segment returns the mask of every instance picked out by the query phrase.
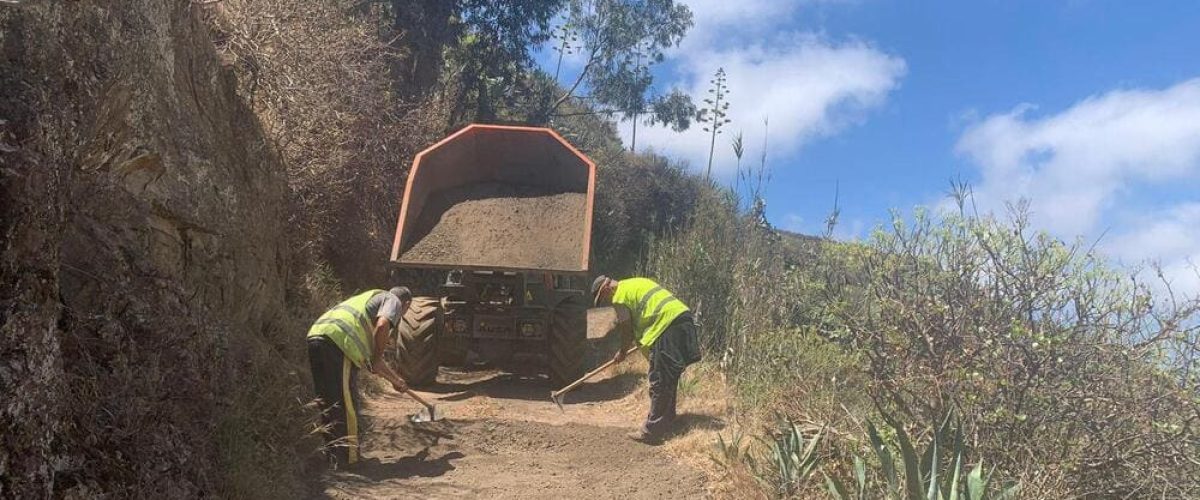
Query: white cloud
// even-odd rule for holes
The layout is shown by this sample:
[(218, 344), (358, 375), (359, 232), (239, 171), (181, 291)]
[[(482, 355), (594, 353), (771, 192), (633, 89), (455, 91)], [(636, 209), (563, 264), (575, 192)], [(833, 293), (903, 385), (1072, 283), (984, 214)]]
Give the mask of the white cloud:
[[(655, 86), (661, 92), (676, 87), (693, 96), (697, 103), (707, 96), (708, 83), (719, 66), (726, 69), (730, 90), (730, 117), (733, 121), (717, 139), (714, 174), (728, 176), (736, 165), (729, 142), (739, 129), (746, 135), (746, 159), (759, 158), (763, 142), (763, 118), (769, 118), (768, 154), (775, 158), (792, 154), (813, 139), (835, 133), (864, 119), (866, 112), (882, 104), (908, 71), (904, 60), (857, 39), (837, 41), (817, 33), (791, 30), (800, 11), (824, 4), (848, 4), (856, 0), (679, 0), (693, 11), (694, 24), (680, 46), (667, 51), (670, 75), (660, 75)], [(695, 170), (702, 170), (707, 162), (710, 138), (697, 123), (689, 130), (679, 134), (665, 127), (638, 126), (638, 151), (649, 149), (689, 161)], [(561, 80), (569, 84), (582, 68), (582, 60), (576, 55), (564, 58)], [(627, 120), (620, 127), (623, 141), (630, 144), (632, 126)], [(551, 73), (557, 62), (557, 54), (546, 49), (544, 57)]]
[(749, 23), (756, 24), (766, 24), (795, 12), (805, 2), (790, 0), (744, 0), (737, 2), (730, 2), (726, 0), (688, 0), (684, 2), (692, 12), (695, 25), (705, 28), (716, 25), (720, 26)]
[[(730, 92), (729, 123), (715, 143), (714, 175), (730, 175), (736, 165), (730, 142), (739, 129), (744, 133), (746, 147), (745, 160), (757, 159), (762, 150), (764, 117), (770, 122), (766, 145), (770, 158), (791, 155), (813, 139), (832, 134), (861, 120), (867, 111), (882, 104), (907, 71), (904, 59), (888, 54), (861, 40), (836, 41), (820, 34), (790, 30), (801, 10), (818, 4), (847, 3), (853, 0), (686, 0), (694, 15), (694, 25), (678, 48), (668, 52), (674, 67), (675, 81), (658, 81), (656, 87), (663, 90), (676, 86), (693, 97), (699, 106), (708, 93), (709, 81), (720, 66), (726, 70)], [(638, 126), (638, 150), (648, 147), (665, 154), (688, 160), (696, 171), (705, 168), (711, 139), (698, 123), (681, 134), (664, 127)], [(620, 126), (624, 141), (630, 143), (632, 128), (628, 122)]]
[[(883, 103), (907, 71), (904, 59), (884, 53), (864, 41), (834, 42), (817, 35), (802, 33), (782, 33), (768, 42), (732, 47), (696, 47), (677, 56), (683, 78), (675, 83), (699, 101), (707, 94), (710, 79), (719, 66), (726, 70), (730, 92), (729, 123), (717, 140), (714, 172), (729, 174), (736, 165), (729, 141), (738, 130), (745, 131), (748, 158), (756, 158), (761, 148), (764, 117), (769, 119), (768, 154), (774, 157), (790, 155), (813, 139), (835, 133), (861, 120), (867, 111)], [(657, 151), (687, 159), (698, 169), (705, 168), (711, 138), (698, 125), (683, 133), (676, 133), (664, 127), (639, 127), (638, 144), (653, 146)], [(628, 143), (630, 127), (624, 126), (622, 130)]]
[(1159, 90), (1119, 90), (1088, 98), (1057, 114), (1037, 118), (1034, 106), (1022, 105), (1007, 113), (992, 116), (966, 129), (956, 149), (980, 168), (981, 180), (975, 188), (976, 201), (983, 209), (995, 211), (1005, 202), (1028, 198), (1035, 224), (1061, 237), (1095, 236), (1107, 229), (1117, 237), (1104, 244), (1110, 253), (1129, 263), (1149, 259), (1159, 260), (1174, 279), (1189, 287), (1188, 292), (1200, 292), (1200, 282), (1185, 260), (1200, 256), (1200, 204), (1190, 201), (1165, 210), (1139, 205), (1137, 199), (1153, 198), (1155, 191), (1200, 179), (1200, 79), (1193, 79)]
[(1134, 264), (1147, 260), (1155, 261), (1161, 264), (1164, 276), (1171, 280), (1174, 290), (1190, 293), (1200, 293), (1200, 272), (1196, 269), (1200, 264), (1200, 202), (1186, 202), (1165, 210), (1149, 212), (1133, 221), (1123, 232), (1117, 234), (1102, 246), (1105, 252), (1123, 262)]
[(719, 0), (690, 0), (684, 2), (692, 12), (694, 25), (683, 42), (683, 50), (693, 47), (703, 48), (713, 45), (716, 37), (723, 35), (733, 35), (740, 31), (748, 31), (761, 35), (763, 28), (769, 28), (789, 19), (807, 1), (783, 0), (743, 0), (739, 1)]
[(1087, 99), (1059, 114), (1043, 118), (1030, 117), (1034, 107), (1025, 104), (1010, 112), (990, 117), (968, 129), (960, 139), (957, 149), (981, 167), (982, 181), (976, 190), (977, 197), (992, 208), (1002, 201), (1029, 197), (1037, 220), (1045, 227), (1061, 235), (1070, 236), (1085, 234), (1092, 230), (1123, 192), (1139, 184), (1152, 184), (1195, 175), (1200, 165), (1200, 78), (1162, 90), (1122, 90)]
[(1173, 260), (1200, 253), (1200, 202), (1186, 202), (1166, 210), (1148, 213), (1134, 221), (1126, 232), (1117, 234), (1104, 248), (1110, 255), (1125, 260), (1137, 260), (1148, 254)]
[(802, 8), (823, 4), (837, 4), (852, 3), (854, 0), (742, 0), (738, 1), (722, 0), (683, 0), (693, 14), (694, 26), (684, 44), (707, 44), (711, 42), (711, 37), (718, 35), (736, 35), (740, 32), (756, 37), (762, 33), (756, 29), (773, 28), (792, 22)]

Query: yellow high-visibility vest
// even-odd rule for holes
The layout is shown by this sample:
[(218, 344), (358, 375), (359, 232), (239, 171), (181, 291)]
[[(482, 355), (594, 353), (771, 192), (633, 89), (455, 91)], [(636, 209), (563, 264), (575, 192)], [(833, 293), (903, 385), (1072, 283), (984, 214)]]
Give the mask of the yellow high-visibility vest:
[(326, 312), (313, 324), (308, 333), (307, 338), (323, 336), (333, 341), (356, 366), (369, 368), (374, 346), (374, 323), (367, 313), (366, 306), (369, 300), (378, 293), (384, 293), (384, 290), (369, 290), (348, 299)]
[(630, 311), (636, 340), (644, 348), (648, 348), (679, 315), (689, 311), (688, 307), (671, 293), (650, 279), (644, 278), (627, 278), (619, 281), (612, 299), (613, 304), (626, 307)]

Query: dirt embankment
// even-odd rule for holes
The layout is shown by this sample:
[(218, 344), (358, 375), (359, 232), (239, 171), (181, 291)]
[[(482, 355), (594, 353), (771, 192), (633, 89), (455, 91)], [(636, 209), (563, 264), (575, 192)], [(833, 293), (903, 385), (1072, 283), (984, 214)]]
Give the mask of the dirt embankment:
[(583, 248), (583, 232), (586, 194), (570, 192), (548, 192), (540, 188), (491, 183), (482, 183), (464, 186), (433, 195), (422, 211), (412, 235), (411, 242), (400, 259), (407, 262), (566, 270), (579, 268)]
[[(237, 96), (232, 73), (220, 65), (196, 3), (188, 0), (84, 0), (68, 2), (36, 1), (0, 6), (0, 423), (0, 497), (33, 498), (149, 497), (182, 498), (217, 495), (227, 483), (217, 463), (232, 454), (268, 449), (246, 430), (256, 421), (234, 402), (240, 387), (288, 376), (285, 336), (295, 339), (284, 303), (290, 245), (286, 239), (286, 183), (254, 116)], [(284, 390), (258, 395), (257, 411), (293, 397)], [(247, 460), (248, 468), (268, 461)]]

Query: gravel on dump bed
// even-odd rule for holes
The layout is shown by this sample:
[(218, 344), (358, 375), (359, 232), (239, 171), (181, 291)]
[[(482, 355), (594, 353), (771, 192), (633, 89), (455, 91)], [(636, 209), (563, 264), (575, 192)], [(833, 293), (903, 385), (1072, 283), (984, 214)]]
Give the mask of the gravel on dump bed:
[(575, 270), (580, 267), (583, 245), (586, 205), (586, 194), (574, 192), (546, 192), (544, 188), (494, 183), (478, 183), (464, 186), (432, 194), (417, 221), (399, 261), (411, 263), (559, 270)]

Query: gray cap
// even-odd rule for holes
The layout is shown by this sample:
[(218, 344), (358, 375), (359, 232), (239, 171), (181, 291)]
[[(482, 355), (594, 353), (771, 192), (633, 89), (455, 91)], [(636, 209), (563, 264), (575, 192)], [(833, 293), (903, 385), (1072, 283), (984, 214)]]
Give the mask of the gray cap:
[(593, 300), (593, 305), (596, 306), (598, 305), (599, 293), (604, 285), (611, 279), (605, 275), (601, 275), (596, 277), (592, 284), (590, 289)]
[(389, 292), (395, 296), (403, 302), (410, 301), (412, 300), (412, 293), (407, 287), (401, 286), (390, 288)]

